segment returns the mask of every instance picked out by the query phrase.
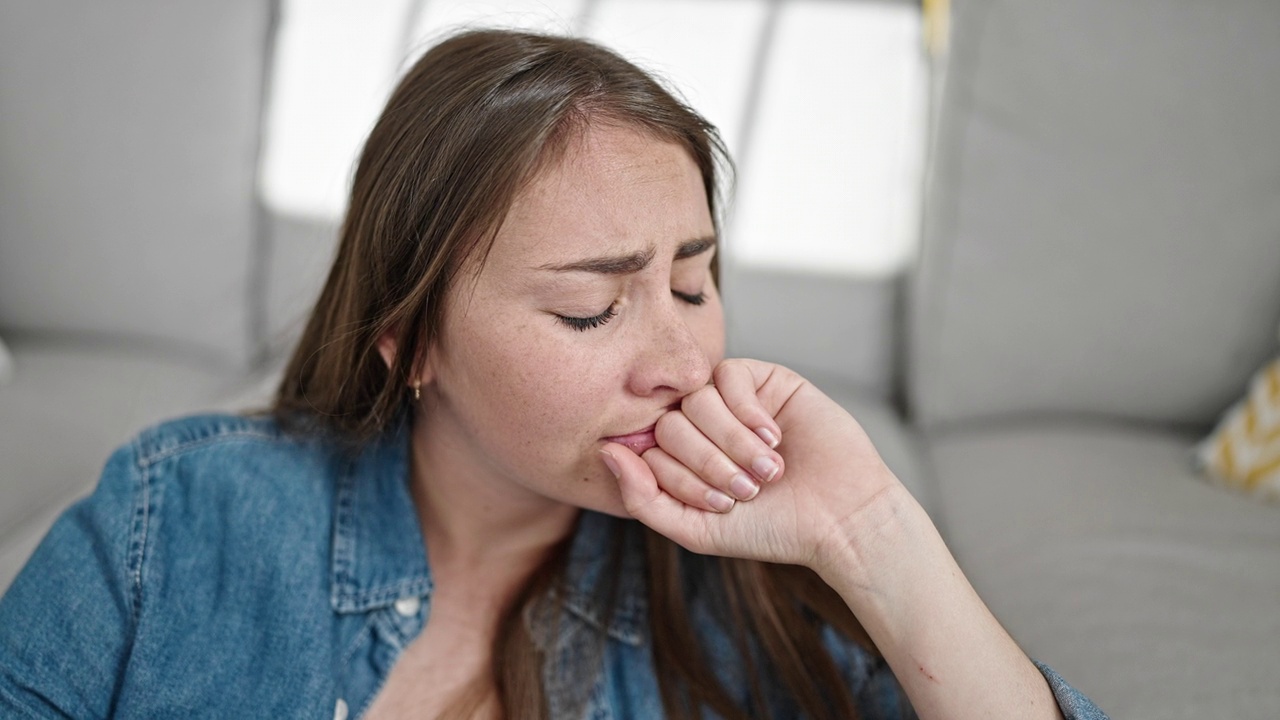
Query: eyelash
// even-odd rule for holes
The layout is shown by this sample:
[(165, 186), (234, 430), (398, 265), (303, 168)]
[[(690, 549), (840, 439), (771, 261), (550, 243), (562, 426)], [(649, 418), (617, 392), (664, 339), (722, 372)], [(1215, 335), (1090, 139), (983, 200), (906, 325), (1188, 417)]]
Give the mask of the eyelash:
[[(557, 315), (557, 319), (563, 324), (576, 331), (582, 332), (599, 327), (607, 323), (617, 314), (616, 303), (609, 306), (605, 311), (597, 315), (588, 317), (577, 317)], [(701, 306), (706, 301), (707, 297), (705, 292), (690, 294), (672, 290), (672, 294), (682, 301), (694, 306)]]
[(587, 317), (579, 317), (556, 315), (557, 319), (562, 323), (572, 329), (580, 332), (599, 327), (610, 321), (617, 314), (616, 303), (610, 305), (606, 310), (598, 315)]
[(678, 291), (672, 290), (672, 294), (679, 299), (693, 306), (701, 306), (706, 301), (707, 297), (705, 292), (701, 292), (694, 294), (683, 293)]

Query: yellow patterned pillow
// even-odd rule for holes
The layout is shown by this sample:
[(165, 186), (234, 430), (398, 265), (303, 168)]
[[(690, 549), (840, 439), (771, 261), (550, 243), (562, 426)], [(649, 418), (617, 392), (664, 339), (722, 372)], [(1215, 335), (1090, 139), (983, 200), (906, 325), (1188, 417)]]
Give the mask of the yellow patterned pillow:
[(1210, 478), (1223, 485), (1241, 490), (1274, 502), (1280, 502), (1280, 358), (1254, 375), (1247, 396), (1228, 411), (1213, 433), (1197, 449), (1198, 459)]

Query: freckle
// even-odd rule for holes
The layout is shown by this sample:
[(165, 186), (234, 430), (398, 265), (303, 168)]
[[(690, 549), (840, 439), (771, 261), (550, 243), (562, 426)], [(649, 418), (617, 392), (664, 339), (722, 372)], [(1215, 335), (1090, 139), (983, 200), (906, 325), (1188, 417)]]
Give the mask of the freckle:
[(585, 483), (590, 481), (590, 478), (585, 476), (583, 477), (582, 477), (581, 481)]

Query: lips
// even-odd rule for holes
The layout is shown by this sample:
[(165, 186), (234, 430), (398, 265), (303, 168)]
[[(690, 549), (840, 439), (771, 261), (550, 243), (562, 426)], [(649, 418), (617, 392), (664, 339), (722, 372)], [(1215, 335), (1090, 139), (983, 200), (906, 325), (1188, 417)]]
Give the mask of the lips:
[(645, 429), (624, 435), (603, 438), (605, 442), (618, 443), (628, 448), (638, 455), (651, 448), (656, 446), (655, 424)]

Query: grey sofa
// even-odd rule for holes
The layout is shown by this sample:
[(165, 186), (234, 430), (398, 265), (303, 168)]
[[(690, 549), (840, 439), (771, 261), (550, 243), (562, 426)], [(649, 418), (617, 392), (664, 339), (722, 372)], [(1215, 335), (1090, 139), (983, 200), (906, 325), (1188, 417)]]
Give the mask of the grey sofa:
[[(877, 280), (808, 276), (729, 264), (724, 279), (732, 352), (783, 361), (808, 374), (855, 413), (889, 463), (935, 518), (972, 582), (1019, 642), (1119, 718), (1280, 717), (1280, 509), (1212, 487), (1195, 474), (1190, 451), (1276, 349), (1280, 308), (1280, 6), (1270, 0), (1209, 2), (956, 2), (950, 58), (939, 77), (920, 259), (900, 277)], [(257, 197), (257, 156), (278, 7), (240, 0), (162, 7), (139, 0), (55, 4), (0, 0), (0, 334), (14, 355), (14, 378), (0, 388), (0, 588), (5, 587), (59, 510), (92, 484), (110, 449), (145, 424), (180, 412), (259, 405), (331, 252), (333, 228), (266, 212)], [(816, 329), (796, 317), (821, 318)]]

